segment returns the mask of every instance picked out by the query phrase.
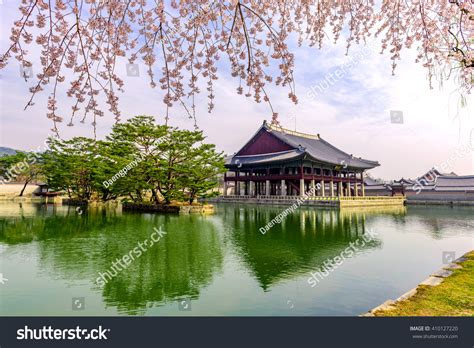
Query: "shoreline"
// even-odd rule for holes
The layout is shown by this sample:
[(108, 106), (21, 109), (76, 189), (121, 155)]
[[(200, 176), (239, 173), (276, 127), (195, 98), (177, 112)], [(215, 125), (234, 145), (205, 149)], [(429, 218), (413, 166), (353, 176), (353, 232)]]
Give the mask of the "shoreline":
[[(23, 196), (2, 194), (0, 188), (0, 202), (36, 203), (49, 204), (64, 204), (62, 200), (68, 200), (69, 198), (60, 196), (52, 197), (45, 199), (45, 197), (28, 194)], [(404, 206), (434, 206), (455, 207), (474, 207), (474, 201), (411, 201), (407, 199), (405, 202)], [(276, 206), (287, 205), (296, 200), (289, 200), (265, 201), (254, 199), (256, 200), (234, 200), (212, 199), (206, 199), (206, 202), (210, 203), (241, 204), (253, 204), (265, 206)], [(337, 209), (342, 208), (334, 202), (329, 200), (319, 200), (321, 201), (304, 202), (301, 206), (319, 208), (333, 208)], [(379, 207), (402, 206), (398, 204), (385, 204), (363, 205), (359, 205), (355, 205), (345, 206), (344, 209), (352, 208), (352, 209), (372, 207), (374, 208)]]
[[(361, 315), (363, 317), (388, 316), (474, 316), (474, 304), (472, 300), (474, 293), (474, 273), (469, 269), (474, 263), (474, 250), (471, 250), (439, 270), (433, 273), (414, 288), (406, 292), (395, 300), (390, 299), (378, 306)], [(463, 308), (465, 312), (457, 315), (452, 312), (453, 308), (462, 306), (463, 305), (456, 301), (457, 297), (462, 297), (461, 290), (472, 294), (466, 300), (472, 299), (467, 308)], [(426, 305), (428, 304), (434, 305), (439, 304), (439, 308), (433, 308)], [(463, 280), (466, 284), (461, 283), (460, 276)], [(441, 307), (446, 305), (447, 309)], [(467, 282), (463, 279), (467, 277)], [(443, 302), (444, 297), (447, 299)]]

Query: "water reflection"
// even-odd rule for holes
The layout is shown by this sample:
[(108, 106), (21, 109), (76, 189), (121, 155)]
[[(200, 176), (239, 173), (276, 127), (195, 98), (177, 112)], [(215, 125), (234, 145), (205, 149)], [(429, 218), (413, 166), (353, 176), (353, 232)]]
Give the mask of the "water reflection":
[(473, 219), (474, 215), (474, 210), (470, 207), (460, 207), (432, 206), (428, 208), (419, 206), (413, 206), (409, 208), (410, 217), (409, 215), (410, 222), (415, 222), (423, 227), (417, 231), (423, 231), (423, 233), (429, 232), (434, 239), (440, 239), (446, 236), (446, 230), (463, 231), (474, 231), (474, 223)]
[[(212, 220), (197, 216), (181, 216), (138, 214), (108, 214), (104, 211), (79, 215), (70, 210), (62, 210), (56, 214), (46, 211), (40, 206), (37, 211), (39, 216), (33, 217), (20, 216), (15, 218), (0, 218), (0, 242), (12, 245), (23, 243), (37, 242), (39, 264), (42, 272), (53, 278), (60, 278), (72, 285), (86, 279), (96, 291), (102, 292), (105, 306), (116, 306), (120, 312), (131, 314), (143, 314), (147, 306), (163, 303), (183, 297), (198, 298), (200, 289), (212, 281), (214, 274), (222, 268), (222, 240)], [(94, 283), (99, 273), (109, 269), (113, 262), (129, 252), (137, 243), (150, 237), (154, 227), (160, 227), (167, 233), (162, 239), (140, 257), (135, 259), (126, 270), (120, 272), (101, 289)]]
[[(302, 208), (287, 217), (264, 235), (258, 231), (286, 208), (240, 205), (220, 205), (216, 216), (197, 216), (123, 213), (118, 209), (88, 209), (80, 213), (73, 207), (25, 204), (0, 204), (0, 244), (4, 250), (12, 250), (8, 257), (18, 260), (15, 250), (33, 250), (31, 256), (35, 258), (30, 267), (37, 267), (38, 278), (59, 280), (69, 287), (86, 286), (99, 296), (105, 309), (111, 307), (122, 313), (134, 315), (147, 313), (147, 308), (161, 306), (183, 298), (200, 299), (205, 288), (215, 283), (226, 271), (225, 259), (229, 256), (229, 268), (241, 268), (258, 284), (259, 292), (268, 292), (281, 283), (288, 282), (321, 267), (324, 261), (339, 255), (350, 244), (368, 233), (368, 227), (381, 222), (384, 226), (392, 224), (401, 230), (411, 230), (404, 225), (421, 226), (421, 231), (439, 239), (447, 226), (457, 226), (473, 231), (472, 210), (441, 208), (437, 210), (420, 207), (374, 208), (369, 209), (321, 210)], [(161, 227), (167, 234), (157, 243), (101, 288), (95, 282), (99, 273), (108, 270), (116, 259), (128, 253), (140, 242), (150, 237), (154, 227)], [(359, 249), (358, 253), (369, 253), (383, 247), (381, 239), (376, 238)], [(226, 279), (233, 282), (232, 276), (228, 274)], [(35, 287), (33, 278), (31, 286), (33, 292)], [(236, 261), (230, 255), (237, 255)]]
[[(276, 224), (264, 235), (259, 232), (259, 228), (264, 226), (278, 215), (283, 209), (278, 207), (262, 209), (257, 207), (223, 207), (223, 213), (226, 223), (235, 227), (231, 239), (239, 251), (238, 253), (247, 267), (258, 281), (262, 289), (267, 291), (275, 284), (286, 279), (290, 279), (309, 271), (321, 267), (324, 261), (338, 255), (347, 248), (350, 242), (354, 242), (367, 232), (365, 225), (367, 216), (367, 212), (329, 210), (301, 209), (285, 218), (280, 224)], [(381, 246), (381, 242), (375, 238), (361, 247), (360, 252)]]

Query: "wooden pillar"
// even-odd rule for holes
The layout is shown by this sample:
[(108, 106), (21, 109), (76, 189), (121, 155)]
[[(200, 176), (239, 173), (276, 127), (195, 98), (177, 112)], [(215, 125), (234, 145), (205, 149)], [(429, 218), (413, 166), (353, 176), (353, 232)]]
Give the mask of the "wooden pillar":
[(283, 180), (285, 179), (281, 180), (281, 194), (282, 196), (286, 196), (287, 195), (286, 188), (285, 180)]
[(361, 184), (362, 196), (365, 197), (365, 186), (363, 176), (363, 172), (361, 172)]
[(342, 181), (339, 181), (338, 186), (338, 193), (340, 197), (343, 197), (344, 195)]
[(235, 187), (234, 192), (235, 190), (234, 194), (240, 196), (241, 192), (240, 191), (240, 181), (239, 183), (238, 179), (240, 175), (240, 173), (238, 170), (236, 173)]
[(266, 193), (265, 191), (266, 195), (266, 196), (270, 196), (271, 195), (270, 184), (270, 180), (266, 180), (265, 185)]
[(357, 173), (355, 173), (354, 176), (355, 177), (354, 188), (355, 191), (354, 192), (356, 197), (359, 197), (359, 185), (357, 177)]
[(316, 196), (317, 194), (315, 185), (315, 181), (313, 178), (311, 181), (311, 186), (312, 196)]
[(300, 181), (300, 196), (303, 196), (305, 192), (304, 192), (305, 190), (304, 179), (301, 178)]
[(224, 181), (224, 185), (223, 196), (227, 196), (227, 188), (228, 186), (227, 181)]
[(249, 181), (249, 194), (250, 196), (254, 196), (255, 194), (255, 183), (253, 181)]
[(335, 194), (334, 193), (334, 182), (331, 178), (330, 185), (330, 193), (333, 198)]

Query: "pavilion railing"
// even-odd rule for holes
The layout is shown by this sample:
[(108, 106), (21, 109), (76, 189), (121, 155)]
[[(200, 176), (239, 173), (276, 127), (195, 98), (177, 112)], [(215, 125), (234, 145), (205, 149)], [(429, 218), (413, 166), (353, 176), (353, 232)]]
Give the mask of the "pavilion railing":
[(222, 196), (222, 198), (227, 199), (239, 200), (256, 199), (282, 200), (291, 201), (295, 201), (300, 199), (304, 200), (315, 201), (329, 201), (352, 200), (405, 200), (406, 196), (350, 196), (352, 197), (344, 196), (308, 196), (304, 197), (300, 196), (293, 196), (271, 195), (270, 196), (264, 195), (229, 195), (225, 196)]
[(339, 197), (335, 196), (303, 196), (305, 197), (299, 196), (278, 196), (272, 195), (268, 196), (264, 195), (258, 195), (260, 196), (256, 196), (256, 198), (267, 199), (289, 200), (300, 200), (300, 199), (304, 201), (308, 200), (315, 201), (315, 200), (320, 201), (337, 201)]
[(307, 201), (305, 200), (311, 201), (338, 201), (340, 197), (334, 196), (308, 196), (304, 197), (300, 196), (293, 196), (271, 195), (270, 196), (264, 195), (258, 195), (254, 196), (248, 195), (228, 195), (226, 196), (222, 196), (222, 198), (231, 200), (236, 200), (259, 199), (277, 200), (294, 201), (300, 200)]
[(340, 200), (398, 200), (403, 200), (407, 197), (399, 195), (401, 196), (355, 196), (347, 197), (349, 196), (339, 197)]

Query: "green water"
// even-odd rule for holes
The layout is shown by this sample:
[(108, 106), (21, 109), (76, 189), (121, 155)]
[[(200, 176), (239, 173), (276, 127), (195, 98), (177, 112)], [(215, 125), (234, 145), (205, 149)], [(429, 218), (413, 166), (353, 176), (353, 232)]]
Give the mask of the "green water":
[[(2, 203), (0, 207), (0, 272), (7, 281), (0, 285), (0, 315), (264, 315), (358, 315), (389, 299), (398, 297), (443, 266), (443, 252), (454, 252), (457, 257), (474, 248), (474, 210), (469, 208), (429, 207), (414, 207), (379, 210), (352, 210), (348, 211), (305, 209), (296, 211), (263, 235), (258, 230), (286, 208), (242, 205), (218, 205), (216, 214), (211, 216), (147, 214), (122, 212), (115, 210), (80, 211), (66, 206)], [(337, 268), (330, 271), (312, 288), (308, 282), (310, 272), (323, 271), (323, 262), (342, 254), (346, 257)], [(104, 286), (98, 285), (97, 278), (109, 270), (116, 259), (133, 253), (134, 259), (125, 268), (109, 278)], [(150, 243), (155, 227), (166, 233), (139, 255), (132, 250), (146, 240)], [(78, 297), (84, 302), (80, 309), (73, 308), (72, 299)], [(349, 253), (343, 253), (351, 245), (358, 245)]]

